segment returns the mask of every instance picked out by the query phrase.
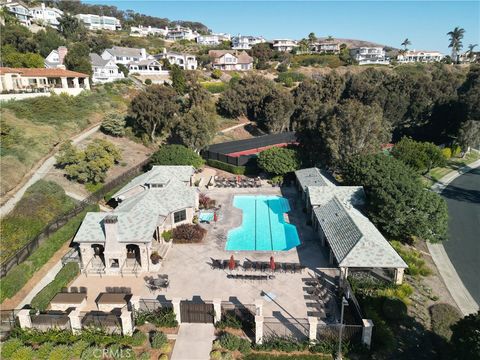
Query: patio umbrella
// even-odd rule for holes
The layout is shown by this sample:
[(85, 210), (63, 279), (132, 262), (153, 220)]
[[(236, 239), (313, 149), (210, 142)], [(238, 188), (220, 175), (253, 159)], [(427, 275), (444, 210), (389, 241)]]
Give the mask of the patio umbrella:
[(231, 271), (234, 270), (235, 266), (235, 262), (234, 257), (232, 254), (229, 261), (229, 268)]
[(215, 211), (214, 214), (213, 218), (214, 222), (217, 222), (218, 218), (217, 219), (217, 214)]
[(271, 256), (270, 259), (270, 268), (273, 272), (274, 271), (276, 266), (275, 263), (273, 256)]

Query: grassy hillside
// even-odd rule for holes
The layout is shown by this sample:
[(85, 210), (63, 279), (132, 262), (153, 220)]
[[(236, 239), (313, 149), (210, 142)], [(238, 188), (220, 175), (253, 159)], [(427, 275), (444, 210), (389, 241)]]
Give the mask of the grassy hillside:
[(100, 122), (107, 113), (111, 112), (122, 113), (126, 112), (129, 99), (135, 92), (131, 86), (123, 83), (114, 84), (108, 84), (75, 97), (63, 95), (57, 95), (3, 103), (0, 112), (1, 126), (0, 166), (2, 175), (0, 179), (0, 195), (3, 195), (20, 183), (24, 175), (40, 160), (51, 152), (55, 146), (93, 124)]

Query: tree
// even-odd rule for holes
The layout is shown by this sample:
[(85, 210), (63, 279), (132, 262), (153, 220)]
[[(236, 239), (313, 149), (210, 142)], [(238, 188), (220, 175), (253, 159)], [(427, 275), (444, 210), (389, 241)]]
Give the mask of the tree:
[(299, 169), (301, 164), (299, 158), (297, 151), (294, 149), (276, 147), (272, 147), (272, 148), (262, 151), (258, 156), (257, 162), (259, 167), (265, 171), (270, 174), (281, 176)]
[(217, 124), (214, 114), (206, 111), (200, 107), (193, 107), (182, 117), (177, 127), (175, 132), (179, 137), (183, 143), (185, 145), (195, 150), (199, 150), (202, 149), (208, 145), (216, 134)]
[(36, 43), (37, 49), (43, 57), (47, 57), (52, 50), (56, 49), (60, 46), (65, 45), (65, 40), (59, 35), (57, 31), (50, 27), (48, 27), (43, 30), (41, 30), (34, 35), (34, 39)]
[(446, 161), (440, 148), (434, 144), (429, 142), (419, 142), (407, 137), (403, 137), (394, 147), (392, 151), (392, 155), (421, 174), (427, 174), (432, 168), (445, 165)]
[(65, 167), (65, 166), (77, 163), (80, 159), (79, 153), (75, 147), (73, 145), (71, 141), (69, 141), (64, 143), (60, 146), (59, 151), (56, 157), (56, 165), (59, 167)]
[(452, 48), (451, 56), (453, 61), (458, 64), (458, 54), (462, 48), (463, 46), (462, 41), (465, 31), (463, 28), (456, 27), (451, 31), (446, 34), (450, 37), (450, 40), (449, 47)]
[(390, 137), (388, 127), (384, 122), (382, 112), (378, 105), (371, 106), (363, 105), (359, 102), (355, 100), (348, 100), (334, 107), (332, 112), (328, 113), (319, 128), (319, 135), (325, 147), (326, 153), (325, 155), (327, 163), (335, 167), (339, 167), (346, 161), (353, 156), (360, 154), (364, 154), (375, 153), (379, 151), (381, 144), (387, 142)]
[(87, 31), (82, 21), (70, 14), (66, 14), (59, 19), (59, 27), (60, 32), (67, 40), (76, 41), (84, 41), (87, 33)]
[(177, 115), (180, 108), (177, 99), (177, 94), (172, 88), (161, 85), (152, 85), (134, 97), (131, 102), (131, 110), (134, 126), (139, 130), (148, 134), (153, 143), (157, 135), (166, 136), (174, 126), (177, 120)]
[(37, 49), (34, 41), (32, 38), (32, 34), (28, 28), (22, 25), (16, 24), (9, 24), (11, 25), (1, 26), (1, 34), (0, 38), (2, 47), (6, 45), (12, 45), (17, 51), (22, 52), (33, 52)]
[(125, 128), (126, 122), (124, 117), (116, 113), (111, 113), (106, 116), (102, 122), (100, 127), (101, 131), (106, 134), (118, 137), (121, 137), (125, 135)]
[(470, 147), (479, 148), (480, 146), (480, 120), (466, 120), (461, 126), (458, 133), (457, 139), (458, 143), (462, 149), (462, 150), (467, 151)]
[(271, 133), (278, 133), (290, 129), (290, 119), (294, 109), (294, 104), (293, 97), (289, 91), (283, 88), (273, 87), (269, 93), (264, 98), (258, 112), (258, 124), (267, 130)]
[(94, 53), (101, 54), (105, 49), (110, 48), (114, 45), (112, 41), (108, 35), (106, 33), (102, 32), (101, 34), (94, 34), (96, 35), (90, 34), (88, 37), (88, 45), (90, 49), (90, 51)]
[(150, 159), (150, 165), (190, 165), (198, 169), (204, 165), (204, 161), (197, 153), (190, 149), (182, 145), (165, 145), (160, 147), (160, 149), (153, 154)]
[(128, 67), (127, 67), (123, 64), (120, 63), (116, 64), (118, 67), (119, 71), (121, 71), (124, 75), (125, 78), (128, 77), (129, 71)]
[(187, 81), (184, 70), (183, 70), (177, 65), (175, 64), (171, 66), (170, 73), (170, 77), (172, 81), (172, 85), (175, 90), (176, 90), (178, 94), (182, 95), (186, 93), (188, 88)]
[(426, 190), (417, 173), (412, 169), (399, 160), (383, 154), (371, 154), (356, 156), (347, 161), (342, 168), (342, 175), (346, 185), (360, 185), (364, 187), (367, 200), (367, 210), (371, 221), (390, 237), (410, 242), (416, 238), (423, 239), (434, 243), (446, 239), (448, 226), (448, 214), (446, 202), (436, 193)]
[(10, 67), (39, 68), (44, 67), (44, 59), (38, 54), (29, 52), (25, 53), (18, 52), (12, 45), (6, 45), (2, 47), (2, 57), (1, 62), (3, 66)]
[(469, 44), (468, 47), (468, 57), (470, 60), (473, 59), (474, 55), (474, 51), (473, 53), (474, 48), (478, 46), (478, 44)]
[(272, 59), (274, 55), (274, 51), (269, 43), (261, 43), (254, 45), (250, 51), (250, 55), (255, 59), (256, 59), (256, 63), (255, 65), (256, 69), (266, 69), (269, 67), (268, 62)]
[(88, 47), (85, 43), (79, 42), (73, 44), (70, 48), (64, 59), (64, 63), (67, 69), (91, 75), (93, 73), (91, 64), (89, 56), (90, 51)]
[(317, 38), (314, 32), (312, 32), (308, 34), (308, 42), (311, 44), (315, 43), (317, 40)]
[(407, 47), (412, 44), (410, 40), (407, 38), (400, 44), (404, 47), (404, 51), (407, 51), (408, 50)]
[(451, 343), (453, 350), (454, 358), (458, 360), (467, 359), (477, 360), (480, 359), (480, 310), (476, 313), (473, 313), (460, 320), (455, 324), (451, 326), (452, 332)]

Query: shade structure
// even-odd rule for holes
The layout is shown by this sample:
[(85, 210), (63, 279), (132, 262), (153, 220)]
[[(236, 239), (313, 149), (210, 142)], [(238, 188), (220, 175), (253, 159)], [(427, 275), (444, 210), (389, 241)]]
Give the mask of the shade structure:
[(270, 268), (273, 272), (274, 271), (276, 266), (273, 256), (271, 256), (270, 259)]
[(230, 270), (234, 270), (235, 266), (235, 262), (234, 257), (232, 254), (229, 261), (229, 268)]

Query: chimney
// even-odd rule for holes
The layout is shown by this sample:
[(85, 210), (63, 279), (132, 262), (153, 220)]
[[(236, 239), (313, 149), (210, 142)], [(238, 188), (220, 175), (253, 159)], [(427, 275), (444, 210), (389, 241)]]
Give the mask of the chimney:
[(116, 215), (110, 214), (111, 215), (107, 215), (104, 219), (105, 237), (105, 242), (108, 243), (117, 242), (118, 240), (118, 219)]
[(60, 46), (57, 50), (58, 52), (59, 58), (59, 62), (62, 66), (64, 63), (64, 59), (68, 52), (68, 48), (64, 46)]
[(146, 50), (145, 48), (141, 48), (140, 50), (141, 54), (141, 58), (144, 59), (146, 59)]

